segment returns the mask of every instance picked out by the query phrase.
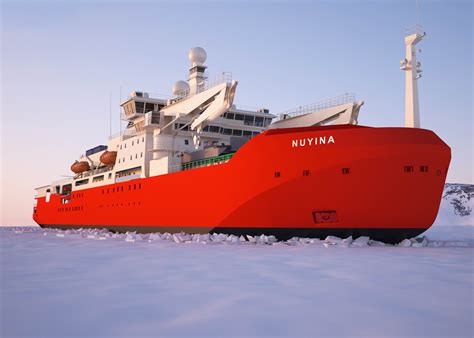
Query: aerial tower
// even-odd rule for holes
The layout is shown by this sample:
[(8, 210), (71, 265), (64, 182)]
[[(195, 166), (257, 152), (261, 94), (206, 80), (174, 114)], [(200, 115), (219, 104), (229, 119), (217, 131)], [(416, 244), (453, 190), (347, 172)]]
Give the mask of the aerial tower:
[(420, 42), (426, 33), (422, 31), (421, 26), (417, 25), (415, 29), (407, 33), (405, 37), (406, 53), (406, 57), (400, 61), (400, 69), (406, 72), (406, 77), (405, 111), (405, 126), (412, 128), (420, 128), (419, 103), (417, 81), (422, 75), (421, 63), (416, 61), (416, 44)]
[(203, 48), (199, 47), (193, 47), (189, 52), (188, 57), (191, 63), (191, 66), (189, 70), (189, 76), (188, 80), (189, 86), (189, 94), (194, 95), (202, 91), (204, 88), (205, 81), (207, 78), (205, 73), (207, 66), (203, 65), (207, 58), (207, 53)]

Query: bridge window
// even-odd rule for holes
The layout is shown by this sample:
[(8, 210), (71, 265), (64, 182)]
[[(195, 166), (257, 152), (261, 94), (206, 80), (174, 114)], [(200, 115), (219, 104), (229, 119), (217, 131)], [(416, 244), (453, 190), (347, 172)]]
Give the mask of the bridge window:
[(155, 108), (153, 103), (146, 103), (146, 111), (144, 112), (148, 112), (156, 110), (153, 108)]
[(80, 180), (75, 182), (75, 186), (80, 186), (88, 183), (89, 181), (89, 179), (82, 179), (84, 180)]
[(254, 116), (252, 115), (245, 115), (244, 120), (244, 124), (247, 125), (254, 125)]
[(414, 167), (412, 166), (405, 166), (404, 168), (404, 172), (407, 173), (413, 173), (414, 171)]
[(144, 112), (144, 102), (137, 102), (136, 100), (135, 104), (136, 108), (136, 113), (141, 114), (145, 113)]
[(219, 133), (220, 129), (220, 127), (219, 126), (215, 126), (211, 125), (209, 130), (211, 131), (209, 132), (215, 133)]
[(423, 173), (427, 173), (428, 171), (428, 166), (420, 166), (420, 171)]

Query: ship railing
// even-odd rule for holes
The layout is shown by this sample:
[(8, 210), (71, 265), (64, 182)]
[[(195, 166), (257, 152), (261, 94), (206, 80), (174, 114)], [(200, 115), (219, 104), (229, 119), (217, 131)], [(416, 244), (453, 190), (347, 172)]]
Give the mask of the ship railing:
[[(146, 100), (147, 99), (154, 99), (166, 101), (172, 98), (172, 96), (165, 94), (147, 91), (142, 91), (142, 93), (145, 93), (149, 95), (146, 97), (138, 97), (138, 98)], [(129, 100), (133, 98), (136, 98), (136, 96), (132, 96), (130, 93), (127, 97), (127, 100)]]
[(113, 166), (104, 166), (106, 167), (102, 167), (95, 169), (93, 169), (78, 175), (76, 179), (80, 179), (92, 176), (110, 171), (113, 169)]
[[(230, 72), (222, 72), (222, 73), (214, 77), (210, 80), (209, 79), (205, 81), (203, 85), (198, 86), (196, 94), (198, 94), (207, 90), (223, 83), (228, 83), (229, 85), (232, 81), (232, 73)], [(185, 90), (177, 93), (174, 99), (171, 100), (172, 103), (175, 103), (185, 99), (189, 97), (190, 96), (190, 92), (189, 90)]]
[(230, 84), (232, 81), (232, 73), (230, 72), (221, 72), (223, 73), (219, 74), (210, 80), (207, 80), (204, 86), (200, 86), (200, 91), (197, 92), (201, 92), (221, 84), (226, 83)]
[(281, 113), (277, 115), (276, 121), (284, 119), (291, 117), (294, 117), (311, 113), (330, 108), (336, 106), (348, 103), (355, 102), (356, 97), (354, 93), (345, 93), (345, 94), (324, 100), (311, 104), (305, 106), (301, 106)]
[(255, 113), (259, 113), (270, 114), (269, 111), (269, 109), (261, 107), (250, 106), (242, 105), (238, 104), (240, 105), (233, 104), (229, 110), (232, 111), (232, 110), (237, 111), (250, 112)]
[(142, 132), (140, 131), (138, 131), (134, 128), (128, 128), (120, 132), (115, 133), (110, 136), (109, 135), (109, 140), (119, 137), (121, 137), (121, 140), (124, 140), (137, 135)]
[(230, 153), (232, 154), (229, 154), (218, 156), (203, 159), (199, 160), (191, 161), (176, 165), (170, 167), (170, 172), (176, 172), (190, 170), (192, 169), (204, 167), (218, 165), (225, 163), (226, 163), (231, 159), (234, 154), (235, 153)]

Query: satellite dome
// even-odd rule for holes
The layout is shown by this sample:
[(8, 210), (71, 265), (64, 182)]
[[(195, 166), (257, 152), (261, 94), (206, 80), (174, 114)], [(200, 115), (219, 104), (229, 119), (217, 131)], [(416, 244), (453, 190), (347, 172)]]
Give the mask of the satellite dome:
[(190, 49), (188, 56), (189, 59), (193, 65), (196, 64), (202, 64), (206, 61), (207, 55), (206, 51), (203, 48), (199, 47), (195, 47)]
[(178, 81), (176, 82), (175, 82), (172, 88), (172, 91), (173, 95), (177, 95), (182, 94), (190, 90), (189, 85), (186, 81)]

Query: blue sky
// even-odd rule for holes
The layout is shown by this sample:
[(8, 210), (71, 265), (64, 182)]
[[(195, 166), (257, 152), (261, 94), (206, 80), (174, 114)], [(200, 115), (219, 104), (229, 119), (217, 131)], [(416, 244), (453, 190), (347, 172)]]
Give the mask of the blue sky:
[[(169, 95), (174, 81), (186, 78), (188, 66), (187, 53), (190, 47), (201, 46), (207, 50), (210, 75), (229, 70), (239, 82), (236, 104), (269, 108), (274, 113), (351, 91), (366, 102), (360, 114), (359, 124), (375, 126), (404, 126), (404, 74), (399, 69), (399, 61), (404, 55), (403, 31), (416, 23), (415, 1), (344, 1), (138, 2), (54, 1), (50, 2), (2, 1), (1, 126), (2, 224), (30, 224), (34, 187), (47, 184), (61, 175), (69, 175), (69, 165), (86, 149), (105, 142), (109, 132), (109, 92), (113, 95), (114, 131), (119, 131), (118, 112), (119, 92), (121, 87), (123, 99), (133, 89)], [(419, 84), (422, 128), (432, 129), (452, 147), (453, 157), (447, 181), (473, 183), (473, 69), (472, 56), (473, 34), (473, 6), (471, 1), (420, 1), (420, 20), (427, 33), (419, 55), (424, 71)]]

